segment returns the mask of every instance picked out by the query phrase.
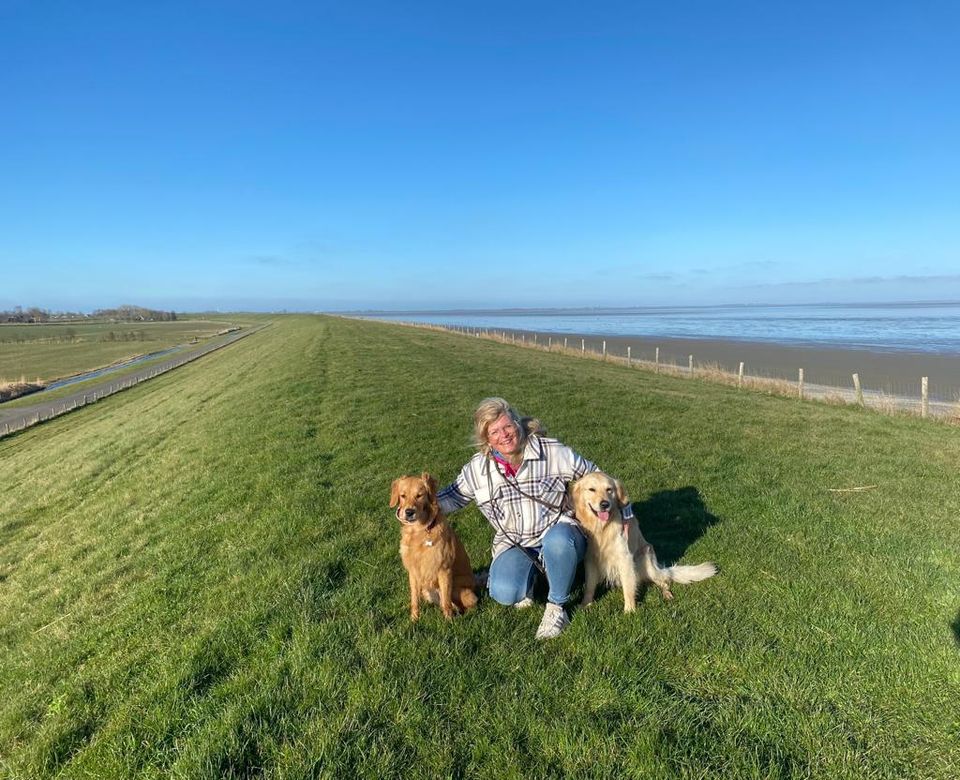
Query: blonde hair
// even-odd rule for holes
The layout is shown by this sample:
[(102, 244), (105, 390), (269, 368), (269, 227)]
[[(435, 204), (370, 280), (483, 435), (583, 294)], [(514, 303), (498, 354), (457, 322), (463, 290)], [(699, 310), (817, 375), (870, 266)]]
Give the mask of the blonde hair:
[(490, 397), (482, 400), (475, 411), (474, 416), (474, 442), (480, 452), (489, 457), (491, 449), (487, 437), (488, 427), (505, 413), (516, 426), (520, 442), (520, 447), (525, 446), (527, 439), (530, 435), (546, 435), (546, 430), (540, 420), (530, 417), (521, 417), (516, 411), (505, 399), (498, 397)]

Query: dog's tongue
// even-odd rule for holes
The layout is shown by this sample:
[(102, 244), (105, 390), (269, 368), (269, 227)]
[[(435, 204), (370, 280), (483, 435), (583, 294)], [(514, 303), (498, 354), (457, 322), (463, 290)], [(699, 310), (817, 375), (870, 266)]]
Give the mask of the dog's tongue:
[(604, 522), (608, 522), (610, 518), (610, 514), (609, 510), (599, 510), (598, 515), (599, 519)]

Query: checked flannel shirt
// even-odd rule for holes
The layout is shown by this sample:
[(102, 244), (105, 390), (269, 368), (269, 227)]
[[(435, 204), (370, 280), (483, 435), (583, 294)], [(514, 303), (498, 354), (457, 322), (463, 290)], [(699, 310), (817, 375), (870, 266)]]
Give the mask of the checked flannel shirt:
[[(567, 483), (599, 468), (556, 439), (531, 434), (524, 445), (522, 461), (514, 478), (506, 479), (493, 460), (481, 453), (476, 453), (463, 468), (455, 481), (440, 491), (438, 497), (441, 508), (446, 514), (461, 508), (473, 501), (494, 528), (493, 559), (516, 544), (529, 548), (539, 547), (546, 531), (557, 522), (577, 524), (566, 496)], [(519, 486), (520, 490), (545, 502), (546, 506), (522, 494), (514, 485)], [(633, 516), (628, 504), (624, 509), (625, 516)]]

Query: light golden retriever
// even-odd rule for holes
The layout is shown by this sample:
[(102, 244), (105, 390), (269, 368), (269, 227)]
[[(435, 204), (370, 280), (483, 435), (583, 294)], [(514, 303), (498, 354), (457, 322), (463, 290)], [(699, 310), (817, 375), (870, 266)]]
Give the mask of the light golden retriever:
[(410, 596), (410, 617), (413, 622), (419, 619), (421, 598), (439, 604), (445, 617), (451, 620), (455, 611), (465, 612), (477, 604), (476, 582), (466, 550), (441, 511), (437, 499), (437, 482), (431, 475), (425, 472), (420, 476), (405, 476), (392, 481), (390, 507), (397, 507), (396, 515), (402, 526), (400, 550), (402, 560), (409, 576)]
[(674, 598), (669, 586), (673, 583), (686, 584), (710, 578), (718, 571), (714, 564), (676, 565), (667, 568), (659, 567), (653, 547), (643, 538), (635, 518), (624, 522), (619, 508), (629, 501), (620, 483), (602, 472), (591, 472), (572, 484), (571, 491), (576, 516), (587, 536), (588, 544), (585, 560), (585, 584), (582, 605), (592, 604), (597, 586), (602, 579), (612, 586), (620, 585), (623, 589), (625, 613), (634, 611), (636, 604), (636, 590), (639, 582), (651, 582), (659, 588), (664, 599)]

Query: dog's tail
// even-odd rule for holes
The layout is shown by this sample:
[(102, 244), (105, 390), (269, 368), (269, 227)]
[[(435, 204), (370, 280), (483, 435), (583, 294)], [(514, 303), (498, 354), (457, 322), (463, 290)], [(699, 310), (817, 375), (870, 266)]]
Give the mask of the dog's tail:
[(675, 565), (666, 569), (662, 569), (673, 583), (682, 584), (689, 584), (707, 579), (715, 575), (718, 570), (715, 564), (707, 562), (695, 565)]

